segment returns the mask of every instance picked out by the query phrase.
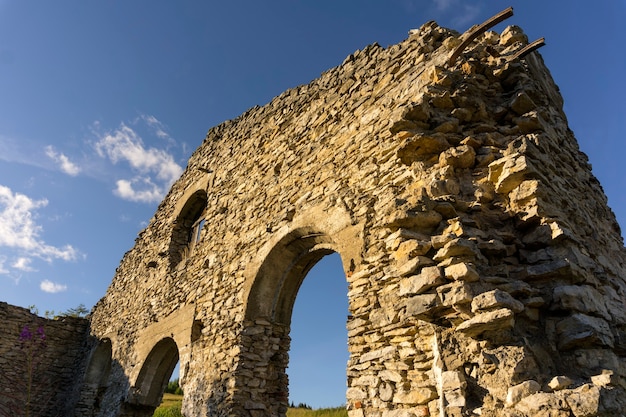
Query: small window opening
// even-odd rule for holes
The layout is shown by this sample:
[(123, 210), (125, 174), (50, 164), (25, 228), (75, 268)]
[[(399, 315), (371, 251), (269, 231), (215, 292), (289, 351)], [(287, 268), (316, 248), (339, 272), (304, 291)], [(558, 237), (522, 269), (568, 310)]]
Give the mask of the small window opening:
[(192, 228), (192, 232), (189, 241), (192, 244), (198, 243), (201, 239), (201, 233), (203, 228), (206, 221), (206, 219), (204, 218), (199, 218), (194, 224)]

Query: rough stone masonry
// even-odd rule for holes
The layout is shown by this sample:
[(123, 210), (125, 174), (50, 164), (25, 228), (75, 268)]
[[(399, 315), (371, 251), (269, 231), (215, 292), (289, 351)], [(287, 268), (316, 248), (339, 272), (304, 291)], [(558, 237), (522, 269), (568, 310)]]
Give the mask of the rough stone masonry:
[(559, 91), (537, 52), (515, 56), (529, 42), (519, 27), (509, 26), (499, 34), (488, 30), (470, 43), (452, 63), (450, 56), (466, 37), (429, 21), (399, 44), (384, 48), (375, 44), (355, 53), (311, 83), (287, 91), (266, 104), (209, 130), (207, 135), (133, 247), (124, 257), (104, 298), (93, 308), (90, 334), (100, 342), (91, 352), (76, 414), (82, 416), (148, 416), (156, 406), (172, 369), (180, 359), (185, 416), (284, 416), (288, 405), (287, 368), (291, 311), (299, 287), (308, 270), (327, 253), (340, 254), (349, 286), (347, 405), (349, 417), (482, 416), (522, 416), (581, 417), (626, 415), (626, 254), (619, 227), (596, 178), (567, 124)]

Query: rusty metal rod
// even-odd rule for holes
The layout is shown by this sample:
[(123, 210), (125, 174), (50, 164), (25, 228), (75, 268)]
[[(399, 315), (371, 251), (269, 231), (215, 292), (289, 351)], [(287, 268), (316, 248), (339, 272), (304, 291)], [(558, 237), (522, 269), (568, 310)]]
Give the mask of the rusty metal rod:
[(448, 65), (453, 65), (456, 60), (459, 56), (469, 44), (481, 34), (497, 24), (505, 20), (513, 15), (513, 8), (509, 7), (496, 15), (492, 17), (475, 28), (461, 44), (454, 51), (450, 57), (448, 61)]
[(522, 58), (532, 52), (541, 47), (545, 45), (545, 38), (542, 37), (527, 45), (523, 48), (518, 51), (509, 59), (510, 61)]

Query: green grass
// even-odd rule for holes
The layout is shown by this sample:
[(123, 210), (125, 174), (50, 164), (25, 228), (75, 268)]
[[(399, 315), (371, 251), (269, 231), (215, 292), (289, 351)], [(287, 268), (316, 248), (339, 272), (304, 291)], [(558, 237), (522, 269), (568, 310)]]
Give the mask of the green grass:
[(161, 404), (155, 411), (152, 417), (182, 417), (181, 409), (183, 396), (168, 393), (164, 393), (163, 399)]
[(287, 412), (287, 417), (347, 417), (347, 410), (343, 407), (337, 407), (335, 408), (328, 408), (312, 410), (308, 409), (300, 408), (289, 408)]
[[(153, 415), (155, 417), (182, 417), (181, 411), (182, 401), (182, 395), (178, 395), (167, 393), (165, 393), (161, 404), (155, 411)], [(287, 412), (287, 417), (347, 417), (347, 410), (343, 407), (338, 407), (334, 408), (328, 408), (312, 410), (303, 408), (289, 408)]]

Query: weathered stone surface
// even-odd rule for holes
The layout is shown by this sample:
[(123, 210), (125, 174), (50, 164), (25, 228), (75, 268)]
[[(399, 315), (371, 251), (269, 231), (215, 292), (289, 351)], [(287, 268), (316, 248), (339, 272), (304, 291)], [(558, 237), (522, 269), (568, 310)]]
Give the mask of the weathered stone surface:
[(508, 389), (506, 401), (506, 405), (510, 407), (516, 404), (524, 398), (528, 396), (536, 393), (540, 391), (541, 386), (538, 382), (533, 380), (528, 380), (530, 381), (525, 381)]
[(473, 312), (503, 308), (507, 308), (516, 313), (522, 312), (524, 309), (524, 304), (512, 297), (509, 293), (496, 289), (491, 291), (479, 294), (472, 301), (471, 307)]
[(559, 349), (566, 350), (581, 347), (587, 347), (595, 345), (613, 347), (614, 343), (614, 337), (606, 321), (600, 318), (593, 317), (583, 314), (577, 313), (557, 323), (556, 329), (559, 337), (558, 342)]
[(420, 294), (431, 288), (439, 285), (445, 282), (441, 272), (441, 268), (436, 266), (422, 268), (422, 269), (419, 275), (406, 278), (400, 281), (400, 287), (399, 296), (408, 295)]
[(557, 376), (553, 378), (552, 378), (548, 384), (549, 388), (555, 391), (564, 389), (569, 387), (573, 382), (569, 377), (565, 376)]
[(569, 285), (567, 286), (560, 286), (555, 288), (553, 294), (553, 308), (567, 310), (572, 310), (587, 314), (600, 316), (606, 320), (610, 320), (611, 316), (607, 310), (605, 301), (599, 291), (590, 286), (585, 286)]
[(481, 313), (462, 323), (457, 326), (455, 330), (462, 332), (471, 337), (475, 337), (487, 331), (494, 331), (507, 330), (513, 327), (515, 321), (514, 318), (514, 313), (509, 309), (503, 308), (497, 310)]
[(479, 274), (471, 264), (464, 263), (462, 262), (449, 266), (445, 268), (445, 276), (451, 279), (458, 280), (462, 280), (468, 282), (474, 282), (479, 280)]
[[(235, 119), (211, 128), (145, 229), (122, 260), (105, 295), (91, 313), (91, 345), (86, 344), (90, 361), (82, 381), (70, 388), (81, 398), (76, 417), (149, 416), (158, 402), (163, 381), (179, 359), (184, 393), (183, 412), (187, 417), (224, 416), (259, 417), (284, 415), (287, 405), (291, 311), (303, 278), (312, 265), (330, 252), (340, 253), (349, 289), (347, 406), (350, 417), (434, 415), (465, 416), (479, 409), (483, 416), (614, 415), (624, 409), (626, 333), (626, 254), (617, 222), (567, 123), (558, 90), (537, 51), (513, 62), (509, 58), (528, 40), (517, 27), (482, 34), (452, 63), (448, 63), (452, 51), (464, 36), (429, 22), (398, 44), (385, 48), (374, 44), (357, 52), (310, 83), (284, 92), (265, 105), (254, 107)], [(563, 372), (578, 383), (598, 382), (575, 399), (572, 388), (529, 394), (510, 408), (504, 408), (508, 389), (531, 379), (543, 382)], [(442, 378), (447, 371), (467, 374), (467, 385)], [(614, 373), (612, 377), (598, 376), (601, 368)], [(0, 354), (0, 371), (9, 366)]]

